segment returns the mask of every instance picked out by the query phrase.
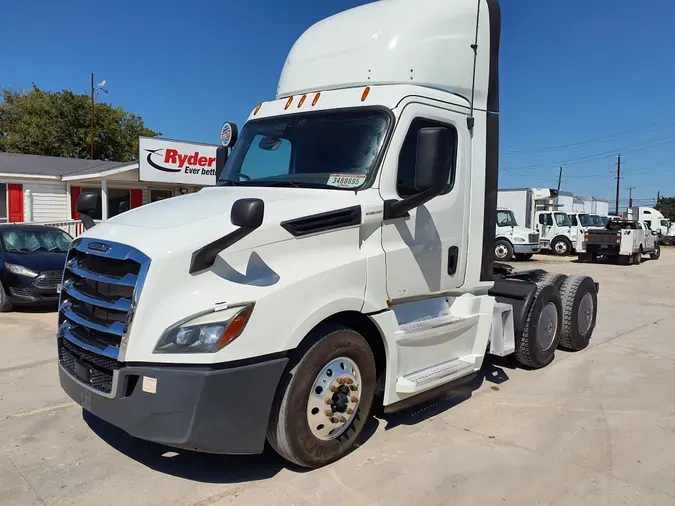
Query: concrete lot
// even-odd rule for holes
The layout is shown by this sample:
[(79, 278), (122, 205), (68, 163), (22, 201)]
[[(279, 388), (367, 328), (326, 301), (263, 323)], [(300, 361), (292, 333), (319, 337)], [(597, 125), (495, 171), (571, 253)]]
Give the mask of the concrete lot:
[(675, 505), (675, 320), (673, 282), (675, 275), (675, 249), (664, 250), (660, 261), (645, 261), (641, 266), (587, 265), (544, 256), (518, 267), (540, 267), (564, 273), (589, 273), (601, 283), (599, 323), (590, 349), (574, 354), (558, 352), (554, 363), (541, 371), (518, 370), (510, 360), (492, 360), (486, 365), (483, 377), (467, 389), (412, 410), (373, 422), (363, 446), (343, 460), (322, 470), (307, 472), (288, 467), (271, 452), (256, 457), (224, 457), (182, 453), (133, 439), (89, 416), (67, 398), (58, 385), (54, 342), (55, 313), (13, 313), (0, 315), (0, 502), (3, 506), (43, 504), (164, 505), (267, 504), (432, 505), (440, 504), (475, 505)]

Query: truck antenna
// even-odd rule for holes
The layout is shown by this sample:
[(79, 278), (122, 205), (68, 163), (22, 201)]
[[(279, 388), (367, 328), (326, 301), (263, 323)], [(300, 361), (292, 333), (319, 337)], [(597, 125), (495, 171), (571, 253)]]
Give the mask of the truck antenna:
[(475, 121), (473, 116), (474, 110), (474, 100), (475, 90), (476, 70), (477, 60), (478, 40), (479, 24), (480, 14), (480, 5), (482, 0), (477, 0), (477, 11), (474, 43), (470, 46), (474, 53), (473, 60), (473, 65), (472, 86), (471, 90), (470, 113), (467, 119), (467, 125), (469, 130), (473, 131), (474, 121)]

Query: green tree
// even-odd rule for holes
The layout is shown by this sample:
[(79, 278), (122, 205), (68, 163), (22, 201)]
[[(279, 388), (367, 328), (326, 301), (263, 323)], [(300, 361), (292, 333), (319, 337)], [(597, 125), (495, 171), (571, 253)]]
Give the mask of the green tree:
[[(8, 89), (0, 89), (0, 151), (64, 157), (89, 158), (91, 150), (91, 107), (90, 96), (65, 90), (58, 92), (43, 91), (34, 85), (30, 91), (19, 91)], [(154, 137), (162, 134), (145, 127), (142, 117), (128, 112), (123, 107), (114, 107), (108, 103), (96, 102), (95, 110), (94, 158), (113, 161), (135, 161), (138, 156), (138, 136)]]
[(668, 219), (675, 222), (675, 197), (661, 197), (655, 207), (659, 211)]

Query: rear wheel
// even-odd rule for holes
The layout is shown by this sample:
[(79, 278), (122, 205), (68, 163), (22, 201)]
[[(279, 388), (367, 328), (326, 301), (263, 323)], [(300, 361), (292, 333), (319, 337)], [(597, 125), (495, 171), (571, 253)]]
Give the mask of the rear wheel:
[(554, 254), (560, 256), (565, 256), (571, 253), (572, 249), (572, 244), (570, 240), (566, 237), (559, 237), (552, 240), (551, 247)]
[(562, 284), (560, 288), (563, 310), (563, 318), (560, 347), (568, 350), (575, 351), (581, 350), (587, 347), (596, 324), (597, 310), (597, 289), (591, 277), (576, 275), (568, 277)]
[(4, 288), (0, 282), (0, 312), (8, 312), (12, 310), (14, 305), (10, 302), (6, 292), (5, 292)]
[(324, 466), (339, 459), (348, 453), (367, 422), (372, 406), (376, 380), (376, 372), (373, 354), (366, 340), (354, 330), (343, 327), (333, 327), (322, 330), (320, 339), (296, 362), (278, 392), (272, 410), (268, 432), (268, 441), (278, 454), (289, 461), (301, 466), (313, 468)]
[(635, 254), (633, 262), (636, 266), (637, 265), (641, 264), (643, 254), (642, 249), (640, 246), (640, 250)]
[(508, 241), (504, 240), (497, 240), (495, 243), (495, 251), (494, 249), (495, 260), (500, 261), (507, 261), (511, 260), (514, 254), (512, 245)]
[(523, 332), (516, 336), (516, 358), (519, 363), (528, 367), (539, 368), (546, 366), (552, 361), (559, 341), (562, 323), (562, 305), (560, 295), (557, 289), (554, 285), (539, 281), (536, 295), (524, 326)]
[(533, 256), (533, 255), (534, 254), (530, 253), (521, 254), (523, 253), (519, 254), (515, 254), (515, 258), (520, 261), (526, 261), (530, 260)]

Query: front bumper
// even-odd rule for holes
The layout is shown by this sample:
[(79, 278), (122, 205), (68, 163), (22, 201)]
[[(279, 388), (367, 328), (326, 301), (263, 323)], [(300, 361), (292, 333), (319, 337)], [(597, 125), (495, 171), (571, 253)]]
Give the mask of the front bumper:
[(14, 286), (10, 285), (7, 292), (9, 300), (15, 305), (25, 305), (54, 304), (58, 303), (59, 297), (56, 289), (45, 289), (37, 287), (33, 285), (19, 286)]
[(538, 243), (536, 244), (517, 244), (517, 243), (513, 245), (514, 253), (519, 254), (532, 254), (540, 252), (540, 247)]
[(60, 364), (59, 373), (61, 386), (69, 396), (86, 410), (137, 438), (174, 447), (210, 453), (229, 454), (257, 454), (263, 451), (271, 407), (279, 382), (289, 358), (284, 357), (253, 364), (221, 369), (206, 367), (152, 365), (142, 366), (124, 365), (116, 371), (111, 393), (106, 397), (78, 380)]

